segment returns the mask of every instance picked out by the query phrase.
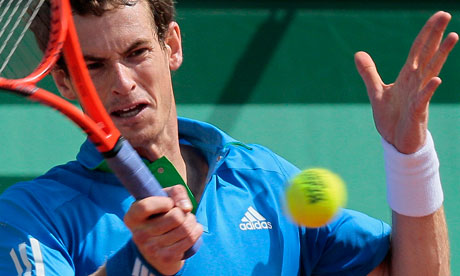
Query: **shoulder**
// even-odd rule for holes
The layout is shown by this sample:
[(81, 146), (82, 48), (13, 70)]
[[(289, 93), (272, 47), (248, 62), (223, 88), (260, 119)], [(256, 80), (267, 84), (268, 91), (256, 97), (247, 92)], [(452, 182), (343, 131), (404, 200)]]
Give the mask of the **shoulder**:
[(245, 169), (263, 171), (277, 173), (288, 178), (299, 172), (298, 168), (271, 150), (264, 146), (256, 144), (250, 144), (246, 145), (241, 143), (236, 143), (229, 148), (225, 164), (227, 168), (234, 169)]
[[(33, 180), (15, 184), (5, 191), (0, 197), (0, 237), (0, 267), (3, 260), (11, 262), (9, 255), (11, 248), (17, 248), (23, 244), (32, 250), (34, 245), (40, 246), (43, 257), (48, 259), (47, 265), (56, 266), (53, 260), (67, 267), (73, 268), (73, 264), (84, 264), (80, 267), (95, 268), (104, 262), (104, 258), (123, 243), (129, 235), (129, 230), (124, 227), (122, 217), (132, 201), (128, 192), (120, 185), (113, 183), (115, 176), (109, 174), (94, 172), (84, 169), (75, 161), (65, 165), (56, 167), (45, 174)], [(98, 241), (98, 246), (94, 247), (94, 240)]]
[(0, 206), (8, 206), (12, 207), (18, 205), (17, 207), (29, 208), (31, 206), (37, 207), (41, 205), (47, 206), (47, 209), (54, 209), (70, 198), (76, 196), (77, 192), (66, 185), (64, 179), (71, 179), (70, 174), (67, 169), (56, 167), (46, 174), (29, 181), (19, 182), (11, 186), (0, 195)]
[[(333, 221), (325, 227), (318, 228), (316, 236), (321, 240), (333, 239), (335, 242), (339, 242), (343, 246), (350, 245), (350, 248), (362, 250), (365, 249), (373, 251), (378, 249), (373, 247), (377, 244), (388, 246), (391, 230), (390, 226), (381, 220), (369, 216), (363, 213), (354, 210), (346, 209), (342, 209)], [(326, 247), (332, 244), (324, 244)], [(309, 231), (307, 228), (306, 232)]]
[[(14, 250), (19, 250), (21, 254), (28, 251), (40, 252), (46, 256), (46, 247), (52, 252), (61, 256), (68, 256), (66, 247), (64, 248), (62, 240), (64, 227), (60, 227), (65, 218), (58, 215), (59, 211), (67, 203), (78, 197), (79, 193), (58, 181), (53, 177), (43, 176), (36, 179), (28, 181), (16, 183), (10, 187), (0, 195), (0, 234), (2, 238), (0, 241), (0, 262), (7, 262), (4, 266), (8, 267), (11, 260), (7, 252), (14, 253)], [(27, 260), (25, 255), (21, 256), (22, 260)], [(35, 259), (33, 258), (28, 260), (33, 264)], [(65, 271), (63, 266), (61, 271)]]
[[(13, 201), (19, 203), (22, 207), (42, 205), (47, 206), (47, 209), (55, 209), (62, 205), (65, 202), (75, 197), (84, 192), (86, 181), (80, 181), (85, 178), (82, 174), (83, 170), (78, 164), (77, 162), (71, 162), (64, 165), (54, 167), (46, 173), (30, 181), (19, 182), (13, 185), (0, 195), (0, 204), (7, 204), (14, 205)], [(74, 183), (81, 183), (80, 187), (76, 189)]]
[(98, 199), (96, 193), (97, 189), (102, 189), (105, 184), (97, 185), (100, 178), (104, 176), (84, 170), (78, 162), (70, 162), (64, 165), (55, 167), (43, 175), (32, 180), (14, 184), (0, 195), (0, 222), (7, 223), (12, 226), (22, 229), (29, 229), (33, 234), (40, 230), (54, 232), (61, 226), (75, 221), (78, 219), (69, 216), (70, 213), (78, 217), (84, 212), (89, 212), (94, 213), (99, 210)]
[(252, 145), (233, 145), (226, 151), (226, 155), (223, 157), (222, 162), (215, 171), (216, 176), (220, 179), (220, 183), (227, 183), (226, 185), (246, 190), (253, 196), (260, 194), (266, 195), (265, 200), (269, 200), (268, 195), (272, 196), (274, 201), (278, 201), (278, 196), (282, 193), (286, 185), (292, 177), (299, 171), (296, 167), (279, 156), (270, 150), (263, 146), (250, 144)]
[(382, 262), (389, 250), (391, 229), (389, 225), (384, 222), (357, 211), (347, 209), (343, 209), (335, 219), (327, 226), (315, 229), (302, 228), (302, 247), (303, 255), (307, 257), (309, 261), (305, 263), (316, 264), (316, 266), (308, 268), (318, 273), (323, 273), (327, 271), (342, 271), (343, 275), (365, 275)]
[(390, 240), (391, 228), (388, 224), (379, 219), (373, 218), (366, 214), (353, 210), (343, 208), (333, 223), (331, 223), (327, 230), (328, 234), (333, 236), (335, 240), (342, 241), (346, 244), (350, 244), (350, 248), (355, 248), (361, 250), (368, 250), (366, 251), (375, 253), (382, 248), (386, 251), (388, 248)]

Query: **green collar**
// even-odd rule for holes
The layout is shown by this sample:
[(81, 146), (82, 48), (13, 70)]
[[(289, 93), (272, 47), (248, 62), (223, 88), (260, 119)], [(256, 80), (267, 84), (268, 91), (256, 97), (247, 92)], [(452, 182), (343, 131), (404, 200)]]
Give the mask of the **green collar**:
[[(180, 175), (177, 171), (173, 164), (164, 156), (153, 162), (143, 159), (144, 162), (163, 188), (173, 186), (178, 184), (183, 185), (186, 189), (189, 197), (192, 203), (193, 207), (192, 213), (196, 213), (197, 204), (196, 200), (193, 194), (188, 186)], [(112, 172), (105, 160), (104, 160), (93, 170), (97, 170), (107, 172)]]

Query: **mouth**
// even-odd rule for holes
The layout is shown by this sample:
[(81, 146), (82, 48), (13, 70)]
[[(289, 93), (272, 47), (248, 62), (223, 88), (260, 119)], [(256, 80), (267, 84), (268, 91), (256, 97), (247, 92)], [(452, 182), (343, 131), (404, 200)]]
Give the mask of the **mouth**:
[(130, 106), (130, 107), (117, 110), (111, 112), (110, 115), (119, 118), (128, 118), (133, 117), (137, 115), (143, 110), (147, 107), (147, 104), (136, 104), (138, 105)]

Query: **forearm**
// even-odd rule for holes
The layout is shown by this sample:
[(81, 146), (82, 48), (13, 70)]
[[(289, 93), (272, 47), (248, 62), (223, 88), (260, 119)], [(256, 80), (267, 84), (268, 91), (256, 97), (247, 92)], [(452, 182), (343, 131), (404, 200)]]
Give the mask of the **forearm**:
[(393, 211), (391, 254), (387, 271), (392, 275), (450, 275), (448, 234), (442, 202), (444, 198), (439, 173), (439, 163), (432, 138), (427, 130), (425, 144), (416, 153), (405, 155), (400, 153), (393, 147), (383, 141), (387, 180), (388, 202)]
[(447, 227), (445, 218), (444, 209), (441, 208), (431, 215), (420, 217), (412, 217), (406, 216), (393, 212), (393, 225), (392, 240), (391, 244), (392, 248), (390, 266), (391, 275), (450, 275), (450, 252)]

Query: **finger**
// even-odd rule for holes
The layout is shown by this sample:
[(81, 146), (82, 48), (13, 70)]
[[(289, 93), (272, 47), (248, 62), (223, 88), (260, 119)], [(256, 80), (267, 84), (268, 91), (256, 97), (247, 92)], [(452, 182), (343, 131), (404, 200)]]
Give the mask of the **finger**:
[(407, 63), (416, 68), (418, 68), (419, 56), (424, 47), (427, 40), (433, 29), (433, 28), (437, 21), (447, 16), (450, 21), (450, 14), (440, 11), (431, 16), (427, 21), (415, 39), (408, 56)]
[(193, 206), (188, 195), (186, 188), (182, 185), (178, 184), (169, 188), (166, 190), (168, 194), (173, 200), (176, 206), (180, 208), (185, 212), (191, 212), (193, 208)]
[(438, 50), (442, 40), (444, 34), (445, 28), (446, 30), (448, 24), (451, 19), (451, 15), (447, 13), (441, 13), (442, 16), (439, 16), (438, 20), (434, 22), (434, 25), (431, 31), (421, 49), (420, 53), (418, 57), (418, 67), (423, 69), (430, 61), (433, 56)]
[(170, 255), (175, 257), (179, 257), (179, 260), (183, 258), (184, 253), (193, 246), (203, 233), (203, 228), (201, 224), (197, 223), (187, 236), (180, 240), (163, 249), (162, 251), (165, 252), (169, 252)]
[(198, 224), (194, 215), (190, 213), (187, 213), (186, 217), (181, 225), (172, 229), (166, 233), (162, 235), (161, 240), (158, 240), (160, 247), (165, 247), (170, 246), (184, 239), (190, 238), (195, 236), (194, 232), (197, 224)]
[(430, 79), (434, 76), (438, 76), (448, 56), (458, 41), (459, 37), (457, 33), (450, 33), (445, 39), (434, 56), (424, 72), (424, 77)]
[(371, 101), (376, 97), (381, 96), (376, 93), (382, 90), (383, 82), (380, 77), (376, 68), (375, 64), (370, 56), (365, 52), (360, 51), (355, 54), (355, 63), (358, 71), (365, 84), (369, 97)]
[(125, 223), (130, 229), (135, 227), (139, 224), (143, 223), (154, 215), (165, 213), (172, 209), (174, 206), (174, 202), (171, 198), (167, 197), (148, 197), (133, 203), (125, 215), (124, 220)]
[(433, 77), (433, 78), (429, 80), (427, 84), (422, 90), (419, 97), (416, 107), (416, 111), (419, 112), (423, 112), (428, 109), (427, 108), (431, 99), (434, 94), (434, 93), (441, 83), (442, 82), (440, 78), (438, 77)]
[(165, 242), (161, 240), (164, 239), (164, 235), (160, 238), (156, 237), (149, 240), (140, 244), (141, 245), (140, 249), (141, 249), (144, 255), (152, 257), (158, 261), (165, 263), (182, 260), (185, 252), (186, 251), (193, 246), (202, 234), (203, 232), (203, 228), (200, 224), (196, 223), (186, 236), (181, 239), (177, 239), (169, 245), (165, 246), (163, 245)]
[(162, 214), (137, 225), (130, 230), (133, 232), (133, 239), (135, 235), (136, 241), (141, 242), (145, 241), (152, 237), (163, 235), (177, 228), (182, 226), (186, 219), (186, 215), (179, 207), (174, 207), (166, 213)]

